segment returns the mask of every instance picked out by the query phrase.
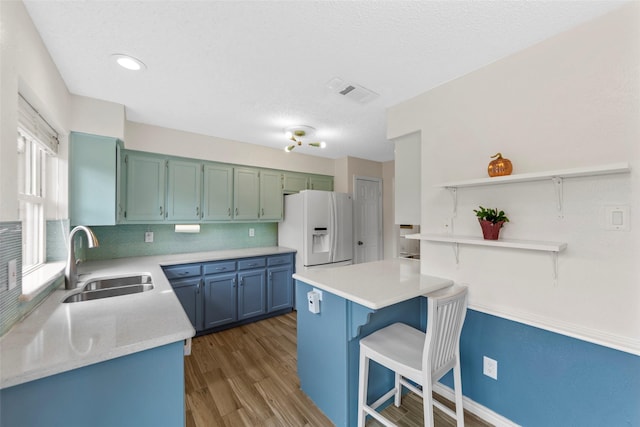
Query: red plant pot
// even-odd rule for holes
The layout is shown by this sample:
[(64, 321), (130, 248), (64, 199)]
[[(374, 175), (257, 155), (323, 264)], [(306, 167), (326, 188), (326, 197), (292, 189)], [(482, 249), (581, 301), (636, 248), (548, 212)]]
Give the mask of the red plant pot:
[(505, 221), (496, 222), (495, 224), (489, 221), (479, 219), (479, 222), (482, 229), (484, 240), (498, 240), (499, 236), (499, 232)]

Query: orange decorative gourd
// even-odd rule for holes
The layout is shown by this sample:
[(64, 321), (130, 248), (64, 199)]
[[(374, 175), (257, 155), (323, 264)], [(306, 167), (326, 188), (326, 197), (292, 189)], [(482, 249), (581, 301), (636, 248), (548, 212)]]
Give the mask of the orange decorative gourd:
[(501, 153), (498, 153), (490, 158), (494, 158), (496, 159), (491, 161), (488, 167), (488, 173), (490, 177), (503, 176), (511, 174), (513, 169), (511, 161), (509, 159), (503, 158)]

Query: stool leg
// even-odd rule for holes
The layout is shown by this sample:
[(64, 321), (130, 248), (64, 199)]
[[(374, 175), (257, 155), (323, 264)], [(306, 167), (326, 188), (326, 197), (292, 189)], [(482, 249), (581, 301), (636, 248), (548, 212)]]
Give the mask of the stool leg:
[(423, 401), (424, 423), (424, 427), (434, 427), (433, 408), (433, 387), (430, 374), (423, 383)]
[(366, 405), (367, 391), (368, 382), (369, 362), (369, 358), (365, 356), (365, 352), (361, 350), (360, 352), (359, 371), (358, 405), (358, 427), (365, 427), (366, 414), (364, 410), (364, 406)]
[(462, 400), (462, 389), (461, 372), (459, 356), (457, 356), (456, 364), (453, 369), (454, 377), (454, 385), (455, 401), (456, 411), (457, 427), (464, 427), (464, 410)]
[(402, 386), (400, 382), (400, 375), (396, 371), (395, 376), (395, 392), (396, 390), (395, 396), (394, 403), (397, 408), (401, 405), (402, 391)]

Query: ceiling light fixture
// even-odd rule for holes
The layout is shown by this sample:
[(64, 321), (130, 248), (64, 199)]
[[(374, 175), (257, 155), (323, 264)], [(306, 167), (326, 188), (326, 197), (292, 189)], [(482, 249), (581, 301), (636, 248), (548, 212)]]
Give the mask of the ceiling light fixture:
[(114, 54), (110, 56), (112, 56), (120, 66), (129, 70), (136, 71), (143, 70), (141, 69), (146, 69), (146, 65), (138, 59), (128, 55), (124, 54)]
[[(315, 128), (308, 126), (292, 126), (284, 129), (285, 137), (294, 143), (285, 147), (285, 152), (290, 152), (298, 146), (302, 146), (303, 143), (302, 138), (308, 137), (312, 137), (315, 133)], [(319, 141), (317, 142), (307, 142), (306, 144), (312, 147), (321, 148), (326, 148), (326, 141)]]

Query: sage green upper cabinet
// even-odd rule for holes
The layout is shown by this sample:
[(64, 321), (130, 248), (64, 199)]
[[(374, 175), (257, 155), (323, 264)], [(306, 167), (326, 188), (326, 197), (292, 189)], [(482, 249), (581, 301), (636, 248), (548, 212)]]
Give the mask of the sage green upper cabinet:
[(284, 194), (288, 194), (297, 193), (301, 191), (306, 190), (308, 185), (308, 175), (300, 173), (284, 172), (283, 175), (283, 190)]
[(71, 225), (92, 225), (96, 226), (117, 224), (120, 220), (123, 212), (120, 199), (120, 189), (121, 171), (120, 158), (123, 142), (115, 138), (76, 132), (71, 132), (70, 137), (69, 168), (69, 212)]
[(309, 178), (309, 184), (308, 188), (314, 190), (333, 191), (333, 177), (328, 176), (310, 175)]
[(168, 161), (168, 173), (167, 192), (166, 219), (170, 221), (199, 221), (201, 216), (201, 211), (200, 207), (201, 199), (202, 163), (197, 161), (177, 159), (170, 158)]
[(155, 222), (164, 220), (165, 214), (165, 197), (166, 161), (165, 157), (143, 152), (138, 152), (126, 150), (125, 155), (126, 175), (127, 173), (125, 219), (132, 222), (137, 221)]
[(234, 168), (234, 208), (233, 212), (235, 220), (257, 220), (259, 217), (259, 172), (257, 169), (243, 168)]
[(203, 168), (204, 182), (202, 212), (202, 219), (206, 221), (228, 221), (232, 219), (233, 199), (233, 167), (212, 163), (205, 163)]
[(260, 213), (259, 218), (266, 221), (273, 220), (282, 220), (283, 216), (283, 202), (282, 179), (282, 175), (279, 171), (264, 170), (260, 170)]

